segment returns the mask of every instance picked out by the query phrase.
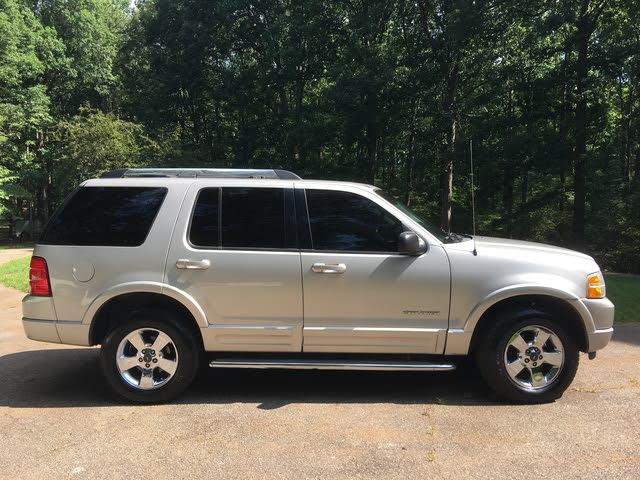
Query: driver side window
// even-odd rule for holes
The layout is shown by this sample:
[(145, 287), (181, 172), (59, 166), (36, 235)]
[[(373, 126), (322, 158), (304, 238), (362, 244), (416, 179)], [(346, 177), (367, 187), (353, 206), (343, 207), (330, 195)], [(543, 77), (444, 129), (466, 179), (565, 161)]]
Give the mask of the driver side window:
[(307, 189), (306, 192), (313, 249), (323, 251), (372, 252), (397, 253), (399, 236), (405, 229), (400, 221), (384, 209), (369, 199), (354, 193), (329, 190), (317, 190)]

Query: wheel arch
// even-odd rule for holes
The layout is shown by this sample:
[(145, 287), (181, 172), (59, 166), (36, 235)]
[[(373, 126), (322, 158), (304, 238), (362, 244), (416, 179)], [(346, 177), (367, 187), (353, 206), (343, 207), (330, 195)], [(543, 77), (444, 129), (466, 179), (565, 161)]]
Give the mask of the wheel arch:
[(159, 284), (127, 284), (110, 290), (95, 300), (85, 314), (83, 324), (90, 324), (89, 333), (89, 341), (90, 345), (100, 344), (103, 338), (113, 325), (119, 323), (121, 319), (126, 318), (125, 312), (141, 308), (161, 308), (174, 311), (184, 318), (189, 328), (200, 335), (200, 329), (209, 326), (205, 314), (193, 298), (170, 286)]
[(476, 321), (468, 348), (469, 353), (473, 352), (482, 334), (499, 315), (509, 311), (517, 311), (523, 315), (536, 312), (544, 312), (560, 323), (576, 340), (579, 350), (588, 351), (588, 334), (583, 316), (575, 307), (575, 301), (548, 294), (519, 294), (498, 300), (485, 308)]
[(571, 293), (561, 289), (539, 284), (520, 284), (503, 288), (488, 295), (471, 310), (467, 317), (463, 328), (449, 328), (447, 336), (445, 355), (466, 355), (471, 352), (479, 335), (495, 315), (505, 308), (531, 308), (532, 303), (540, 308), (545, 307), (550, 313), (565, 317), (567, 326), (576, 337), (581, 351), (586, 351), (588, 347), (588, 333), (595, 331), (595, 324), (589, 311), (580, 298)]

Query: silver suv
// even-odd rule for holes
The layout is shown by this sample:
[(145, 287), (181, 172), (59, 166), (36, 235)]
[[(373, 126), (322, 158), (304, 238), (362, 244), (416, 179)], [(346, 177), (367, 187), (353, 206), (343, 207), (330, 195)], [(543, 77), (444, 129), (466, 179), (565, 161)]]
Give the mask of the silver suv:
[(454, 369), (465, 355), (473, 358), (486, 382), (501, 396), (515, 402), (538, 403), (558, 399), (574, 378), (581, 350), (592, 357), (611, 340), (614, 306), (606, 297), (603, 277), (592, 257), (574, 251), (530, 242), (447, 234), (434, 227), (376, 187), (352, 183), (304, 180), (283, 170), (158, 169), (117, 170), (83, 183), (54, 214), (34, 251), (30, 274), (31, 293), (23, 299), (24, 329), (30, 339), (84, 346), (101, 345), (101, 362), (107, 381), (120, 395), (137, 402), (165, 402), (179, 395), (192, 381), (205, 354), (210, 367), (440, 371)]

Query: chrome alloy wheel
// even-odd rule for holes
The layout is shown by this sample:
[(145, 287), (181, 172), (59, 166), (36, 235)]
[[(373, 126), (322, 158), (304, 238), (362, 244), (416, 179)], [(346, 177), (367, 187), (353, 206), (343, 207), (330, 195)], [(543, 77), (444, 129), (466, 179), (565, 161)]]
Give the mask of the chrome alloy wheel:
[(509, 340), (505, 349), (504, 356), (505, 367), (511, 381), (523, 390), (539, 390), (546, 387), (556, 380), (564, 364), (564, 351), (562, 343), (557, 335), (546, 327), (531, 325), (518, 330)]
[(118, 370), (123, 380), (130, 385), (141, 390), (151, 390), (161, 387), (171, 379), (177, 370), (178, 362), (178, 353), (173, 340), (165, 333), (157, 329), (151, 328), (140, 328), (129, 333), (120, 343), (116, 352), (116, 362)]

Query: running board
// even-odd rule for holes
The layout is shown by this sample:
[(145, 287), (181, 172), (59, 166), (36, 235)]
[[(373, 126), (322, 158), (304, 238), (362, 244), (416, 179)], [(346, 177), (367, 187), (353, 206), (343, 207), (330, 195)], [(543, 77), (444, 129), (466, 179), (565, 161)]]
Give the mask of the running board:
[(242, 359), (217, 359), (210, 362), (209, 366), (212, 368), (240, 368), (263, 369), (311, 369), (334, 370), (359, 370), (382, 371), (448, 371), (456, 369), (456, 365), (452, 363), (405, 362), (397, 361), (392, 362), (358, 361), (343, 362), (337, 361), (315, 360), (290, 360)]

